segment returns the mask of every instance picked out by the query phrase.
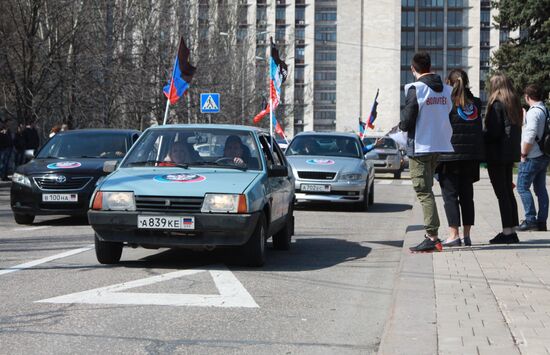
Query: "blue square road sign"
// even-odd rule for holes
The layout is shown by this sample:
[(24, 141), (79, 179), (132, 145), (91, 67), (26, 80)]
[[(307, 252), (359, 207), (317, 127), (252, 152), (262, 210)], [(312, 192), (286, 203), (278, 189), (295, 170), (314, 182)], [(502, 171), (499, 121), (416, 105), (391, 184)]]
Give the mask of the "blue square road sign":
[(218, 93), (201, 93), (200, 98), (200, 109), (201, 113), (219, 113), (220, 111), (220, 94)]

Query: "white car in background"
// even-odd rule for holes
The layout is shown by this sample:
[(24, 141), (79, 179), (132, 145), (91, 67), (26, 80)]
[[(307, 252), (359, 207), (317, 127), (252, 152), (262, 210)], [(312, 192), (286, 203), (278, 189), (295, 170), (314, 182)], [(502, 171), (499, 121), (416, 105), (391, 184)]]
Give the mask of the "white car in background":
[(373, 159), (374, 166), (377, 173), (393, 173), (395, 179), (401, 179), (401, 173), (405, 167), (405, 160), (403, 154), (396, 143), (392, 138), (385, 136), (367, 136), (362, 139), (365, 146), (374, 143), (377, 139), (381, 139), (381, 143), (374, 149), (377, 157)]

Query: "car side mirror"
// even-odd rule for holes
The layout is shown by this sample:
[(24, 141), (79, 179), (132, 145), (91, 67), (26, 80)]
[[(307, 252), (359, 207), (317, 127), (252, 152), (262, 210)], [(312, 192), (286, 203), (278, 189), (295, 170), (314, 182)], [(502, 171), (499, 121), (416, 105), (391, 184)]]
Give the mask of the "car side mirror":
[(273, 165), (269, 167), (268, 168), (268, 177), (284, 177), (288, 176), (288, 170), (286, 166), (282, 165)]
[(370, 160), (375, 160), (379, 159), (379, 155), (374, 151), (371, 151), (365, 154), (365, 159)]
[(118, 161), (114, 161), (114, 160), (112, 161), (105, 161), (103, 167), (103, 172), (107, 173), (111, 173), (116, 170), (117, 164), (118, 166)]
[(35, 150), (33, 149), (28, 149), (24, 151), (24, 157), (28, 160), (32, 160), (34, 158), (34, 154)]

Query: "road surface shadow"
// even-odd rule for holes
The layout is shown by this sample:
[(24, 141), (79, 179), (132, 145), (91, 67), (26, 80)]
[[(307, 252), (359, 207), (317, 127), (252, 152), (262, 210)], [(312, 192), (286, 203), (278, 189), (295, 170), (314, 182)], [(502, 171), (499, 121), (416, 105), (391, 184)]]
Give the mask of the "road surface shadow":
[(274, 271), (293, 271), (316, 270), (327, 268), (343, 263), (357, 260), (367, 257), (372, 249), (357, 243), (335, 238), (298, 238), (292, 244), (291, 249), (287, 251), (276, 250), (272, 248), (272, 243), (268, 241), (268, 247), (266, 251), (266, 262), (263, 267), (257, 268), (242, 266), (242, 258), (237, 248), (217, 248), (212, 251), (196, 251), (185, 249), (175, 249), (163, 250), (156, 254), (134, 261), (124, 260), (124, 252), (119, 267), (140, 268), (156, 268), (179, 269), (196, 268), (214, 264), (228, 264), (232, 269)]
[(324, 204), (318, 203), (302, 203), (298, 205), (294, 205), (296, 210), (306, 211), (327, 212), (343, 212), (347, 213), (351, 212), (362, 213), (388, 213), (401, 212), (412, 209), (412, 205), (408, 204), (394, 203), (378, 203), (375, 201), (373, 205), (371, 205), (367, 211), (358, 211), (353, 204), (349, 204), (325, 203)]

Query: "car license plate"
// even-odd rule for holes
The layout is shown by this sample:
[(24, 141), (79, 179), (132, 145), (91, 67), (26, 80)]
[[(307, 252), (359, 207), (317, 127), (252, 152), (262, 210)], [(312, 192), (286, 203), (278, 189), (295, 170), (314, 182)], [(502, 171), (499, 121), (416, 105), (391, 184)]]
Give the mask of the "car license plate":
[(78, 202), (78, 194), (42, 194), (42, 201), (45, 202)]
[(301, 187), (301, 191), (314, 192), (330, 192), (331, 190), (331, 186), (329, 185), (309, 184), (302, 184)]
[(194, 217), (165, 216), (151, 216), (139, 215), (137, 223), (139, 229), (175, 229), (194, 230), (195, 226), (195, 222)]

